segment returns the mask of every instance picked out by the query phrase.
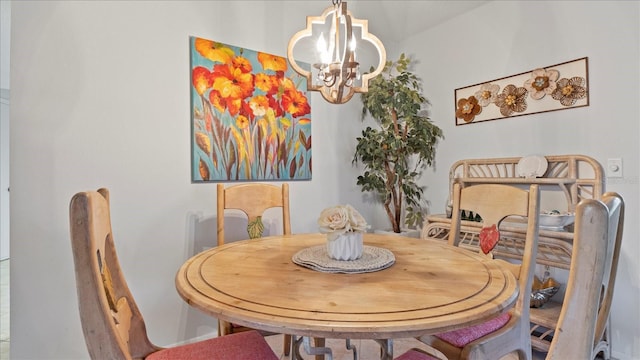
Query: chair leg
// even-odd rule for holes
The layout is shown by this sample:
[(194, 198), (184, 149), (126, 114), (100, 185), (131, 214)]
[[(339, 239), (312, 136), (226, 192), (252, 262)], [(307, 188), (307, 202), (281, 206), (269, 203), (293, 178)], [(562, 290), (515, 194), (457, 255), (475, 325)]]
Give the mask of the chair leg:
[(222, 336), (227, 335), (233, 333), (232, 324), (228, 322), (220, 320), (218, 320), (218, 336)]
[[(323, 338), (314, 338), (314, 346), (318, 348), (319, 347), (325, 347), (325, 339)], [(323, 360), (325, 359), (324, 355), (316, 355), (315, 358), (315, 360)]]
[(291, 350), (291, 346), (292, 336), (287, 334), (285, 334), (284, 337), (284, 343), (283, 347), (284, 347), (283, 351), (285, 356), (289, 356)]

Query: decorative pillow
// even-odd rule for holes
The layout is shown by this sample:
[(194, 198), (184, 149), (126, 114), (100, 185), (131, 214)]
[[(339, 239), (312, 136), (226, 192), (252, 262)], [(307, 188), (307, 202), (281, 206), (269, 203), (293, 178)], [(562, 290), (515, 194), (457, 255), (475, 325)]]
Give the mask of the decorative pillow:
[(450, 344), (459, 348), (463, 348), (467, 344), (495, 331), (503, 327), (508, 322), (511, 317), (511, 313), (505, 313), (493, 319), (481, 324), (461, 329), (434, 335), (438, 338)]
[(500, 238), (500, 234), (497, 228), (495, 223), (489, 227), (483, 227), (479, 235), (480, 246), (484, 254), (491, 252), (498, 242)]
[(156, 352), (152, 353), (145, 358), (147, 360), (174, 360), (179, 359), (202, 360), (278, 360), (278, 358), (265, 340), (256, 330), (227, 335), (171, 348), (166, 348)]

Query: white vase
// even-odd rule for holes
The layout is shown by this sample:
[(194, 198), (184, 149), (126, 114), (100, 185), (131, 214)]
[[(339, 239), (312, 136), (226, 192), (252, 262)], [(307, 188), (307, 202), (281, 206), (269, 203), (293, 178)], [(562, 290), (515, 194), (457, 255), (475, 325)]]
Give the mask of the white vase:
[(332, 259), (339, 260), (355, 260), (361, 257), (363, 252), (363, 234), (360, 232), (348, 232), (339, 236), (333, 240), (327, 240), (327, 253)]

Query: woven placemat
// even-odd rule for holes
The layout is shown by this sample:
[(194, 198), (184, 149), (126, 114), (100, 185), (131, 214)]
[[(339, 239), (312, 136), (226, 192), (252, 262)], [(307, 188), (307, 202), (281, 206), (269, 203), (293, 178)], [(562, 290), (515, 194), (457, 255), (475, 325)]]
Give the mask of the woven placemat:
[(395, 258), (392, 252), (387, 249), (364, 245), (362, 255), (359, 259), (346, 261), (347, 260), (335, 260), (329, 257), (327, 252), (326, 245), (319, 245), (303, 249), (293, 255), (292, 261), (298, 265), (322, 272), (333, 273), (360, 273), (373, 272), (385, 269), (389, 267), (395, 263)]

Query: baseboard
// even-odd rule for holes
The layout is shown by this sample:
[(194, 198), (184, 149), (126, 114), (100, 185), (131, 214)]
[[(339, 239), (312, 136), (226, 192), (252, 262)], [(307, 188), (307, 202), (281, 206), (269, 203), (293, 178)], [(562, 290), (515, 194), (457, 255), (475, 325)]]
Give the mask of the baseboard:
[(179, 346), (204, 340), (210, 339), (218, 336), (218, 335), (217, 331), (216, 331), (209, 334), (205, 334), (200, 336), (188, 339), (184, 341), (171, 344), (167, 345), (163, 345), (163, 347), (168, 348)]
[(611, 360), (630, 360), (639, 359), (637, 358), (633, 358), (628, 354), (620, 353), (622, 352), (611, 351)]

